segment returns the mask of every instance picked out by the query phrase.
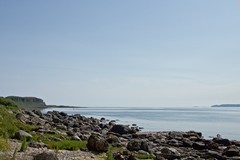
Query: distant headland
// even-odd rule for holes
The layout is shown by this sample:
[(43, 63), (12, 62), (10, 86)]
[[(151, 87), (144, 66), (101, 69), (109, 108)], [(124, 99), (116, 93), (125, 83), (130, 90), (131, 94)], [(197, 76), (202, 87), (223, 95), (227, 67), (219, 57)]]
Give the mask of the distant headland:
[(15, 102), (20, 108), (29, 109), (37, 109), (54, 108), (83, 108), (79, 106), (74, 106), (58, 105), (47, 105), (44, 101), (43, 99), (35, 97), (28, 97), (12, 96), (7, 96), (9, 97), (4, 97), (11, 100)]
[(240, 107), (240, 104), (222, 104), (218, 105), (214, 105), (210, 107)]

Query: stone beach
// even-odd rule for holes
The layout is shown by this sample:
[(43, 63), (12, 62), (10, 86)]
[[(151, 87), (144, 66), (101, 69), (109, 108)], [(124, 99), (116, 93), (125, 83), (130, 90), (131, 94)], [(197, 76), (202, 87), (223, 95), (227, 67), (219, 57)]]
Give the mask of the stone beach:
[[(22, 110), (15, 115), (21, 122), (37, 126), (34, 130), (34, 134), (39, 134), (43, 136), (46, 134), (52, 134), (51, 139), (58, 141), (64, 140), (67, 136), (76, 141), (87, 141), (87, 150), (83, 151), (72, 151), (60, 150), (57, 152), (47, 149), (46, 145), (41, 142), (34, 142), (30, 143), (26, 151), (16, 154), (17, 159), (41, 159), (41, 153), (45, 153), (47, 157), (51, 156), (55, 159), (65, 160), (70, 159), (105, 159), (99, 155), (99, 153), (104, 154), (108, 151), (109, 146), (121, 148), (120, 150), (112, 151), (114, 159), (119, 160), (135, 160), (137, 155), (144, 155), (150, 158), (147, 159), (164, 160), (181, 159), (185, 160), (198, 159), (208, 159), (225, 160), (229, 159), (236, 160), (240, 160), (240, 141), (221, 138), (221, 136), (217, 135), (211, 139), (206, 139), (203, 137), (201, 132), (192, 131), (184, 132), (178, 132), (174, 131), (166, 132), (162, 131), (158, 132), (141, 132), (138, 126), (134, 124), (131, 126), (116, 124), (115, 121), (107, 120), (104, 118), (98, 119), (91, 117), (82, 116), (78, 114), (74, 115), (67, 115), (65, 112), (51, 111), (44, 114), (38, 110), (28, 111)], [(22, 137), (32, 139), (30, 134), (20, 130), (14, 138), (19, 139)], [(13, 155), (14, 149), (12, 149), (8, 152), (4, 156), (10, 157)], [(19, 148), (19, 143), (15, 140), (11, 140), (11, 146), (18, 145)], [(55, 134), (60, 134), (60, 137), (54, 137)], [(46, 153), (50, 151), (53, 155)]]

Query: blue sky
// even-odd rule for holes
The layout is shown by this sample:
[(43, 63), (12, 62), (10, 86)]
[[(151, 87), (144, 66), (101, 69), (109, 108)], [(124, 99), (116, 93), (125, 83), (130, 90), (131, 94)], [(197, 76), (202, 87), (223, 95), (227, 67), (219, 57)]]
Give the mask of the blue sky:
[(196, 106), (208, 106), (223, 103), (240, 103), (240, 28), (240, 0), (203, 0), (199, 1), (185, 0), (174, 0), (164, 1), (154, 0), (150, 1), (144, 0), (99, 1), (95, 0), (89, 1), (74, 0), (70, 1), (58, 0), (47, 1), (11, 0), (9, 1), (0, 1), (0, 53), (1, 57), (0, 70), (0, 90), (2, 96), (14, 95), (25, 96), (36, 96), (42, 98), (49, 104), (58, 104), (88, 106), (159, 107)]

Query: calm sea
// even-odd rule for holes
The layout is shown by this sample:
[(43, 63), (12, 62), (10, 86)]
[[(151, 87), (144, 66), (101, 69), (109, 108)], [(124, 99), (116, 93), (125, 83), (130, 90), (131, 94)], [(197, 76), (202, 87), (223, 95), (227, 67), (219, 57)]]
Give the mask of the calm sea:
[(111, 120), (117, 120), (117, 123), (126, 124), (133, 125), (131, 124), (136, 124), (140, 127), (145, 128), (141, 131), (186, 131), (193, 130), (202, 132), (205, 138), (208, 138), (212, 136), (216, 136), (218, 134), (225, 138), (234, 139), (240, 140), (240, 108), (219, 108), (203, 107), (181, 108), (116, 108), (93, 107), (89, 108), (49, 108), (42, 111), (45, 112), (54, 110), (61, 111), (65, 112), (71, 115), (74, 114), (80, 114), (87, 117), (104, 118)]

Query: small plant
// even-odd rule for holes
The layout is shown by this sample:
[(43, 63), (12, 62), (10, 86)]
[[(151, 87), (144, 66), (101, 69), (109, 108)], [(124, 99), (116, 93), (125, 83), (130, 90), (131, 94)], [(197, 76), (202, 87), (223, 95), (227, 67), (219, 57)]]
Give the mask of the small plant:
[(135, 157), (138, 159), (146, 159), (150, 160), (154, 159), (154, 156), (149, 154), (135, 154)]
[(80, 141), (68, 140), (65, 140), (61, 141), (52, 141), (48, 142), (48, 148), (58, 150), (66, 149), (67, 150), (71, 150), (86, 149), (86, 146), (87, 142), (85, 141)]
[(114, 160), (113, 153), (112, 154), (113, 151), (111, 147), (110, 146), (106, 154), (106, 160)]
[(22, 152), (26, 151), (28, 145), (26, 139), (27, 138), (24, 138), (21, 145), (20, 152)]

